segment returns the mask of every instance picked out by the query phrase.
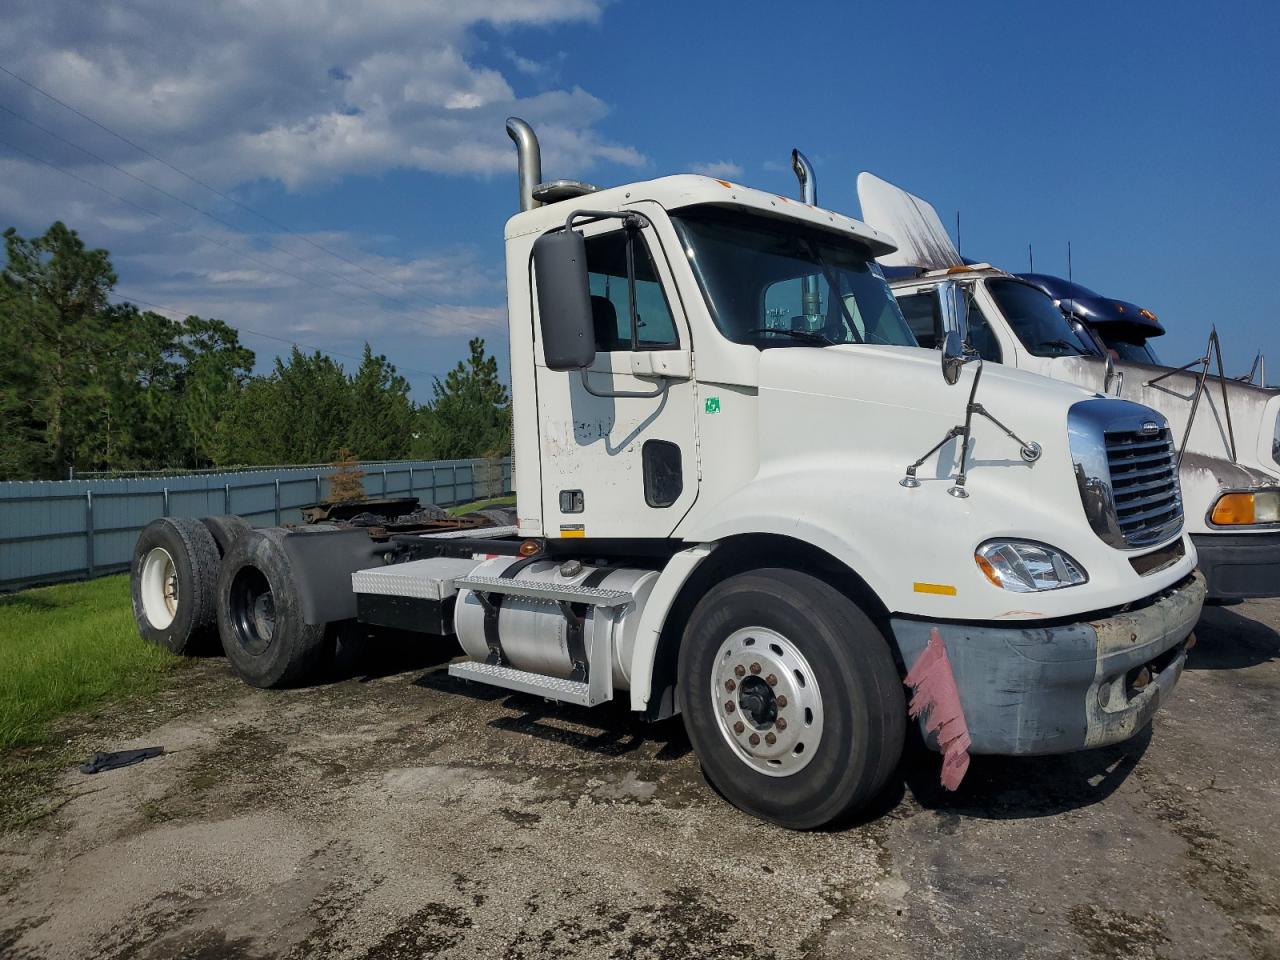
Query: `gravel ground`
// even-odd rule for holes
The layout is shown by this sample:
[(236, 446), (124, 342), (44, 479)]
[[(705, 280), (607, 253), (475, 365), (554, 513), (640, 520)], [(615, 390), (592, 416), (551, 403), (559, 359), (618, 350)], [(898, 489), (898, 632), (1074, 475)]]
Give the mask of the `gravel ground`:
[(164, 744), (165, 757), (96, 776), (65, 775), (65, 804), (41, 827), (0, 841), (0, 956), (7, 958), (200, 958), (637, 957), (641, 958), (956, 957), (1280, 957), (1280, 701), (1280, 601), (1207, 610), (1189, 669), (1153, 728), (1126, 745), (1071, 757), (1014, 761), (978, 757), (957, 794), (936, 790), (937, 760), (917, 753), (904, 763), (904, 784), (873, 820), (833, 832), (791, 833), (751, 820), (720, 801), (702, 779), (679, 722), (647, 727), (614, 709), (578, 710), (459, 685), (442, 674), (444, 649), (383, 658), (375, 675), (296, 691), (264, 693), (238, 684), (221, 660), (201, 663), (147, 713), (119, 714), (79, 734), (88, 750)]

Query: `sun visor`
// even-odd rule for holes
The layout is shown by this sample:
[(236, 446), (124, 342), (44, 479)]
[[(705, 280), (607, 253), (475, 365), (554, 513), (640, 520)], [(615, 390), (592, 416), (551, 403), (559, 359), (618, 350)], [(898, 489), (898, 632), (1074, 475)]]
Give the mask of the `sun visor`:
[(868, 172), (861, 172), (857, 178), (857, 189), (863, 222), (893, 237), (898, 245), (897, 251), (880, 256), (879, 262), (886, 266), (905, 266), (933, 270), (957, 266), (963, 263), (935, 209), (931, 204)]

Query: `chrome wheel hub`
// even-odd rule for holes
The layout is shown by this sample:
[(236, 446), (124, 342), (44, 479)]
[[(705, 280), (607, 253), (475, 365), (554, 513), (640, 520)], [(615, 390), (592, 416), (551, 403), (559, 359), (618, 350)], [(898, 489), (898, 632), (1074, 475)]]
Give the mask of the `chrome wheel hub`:
[(720, 731), (746, 765), (770, 776), (785, 776), (795, 773), (808, 764), (816, 752), (823, 728), (822, 702), (817, 679), (804, 656), (787, 638), (767, 628), (751, 627), (733, 632), (720, 646), (716, 656), (710, 692)]

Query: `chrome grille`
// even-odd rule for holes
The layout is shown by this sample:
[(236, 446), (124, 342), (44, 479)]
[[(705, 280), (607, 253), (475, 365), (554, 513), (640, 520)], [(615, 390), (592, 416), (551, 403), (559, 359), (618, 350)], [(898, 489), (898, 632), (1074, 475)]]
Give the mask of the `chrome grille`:
[(1175, 447), (1166, 419), (1151, 409), (1125, 400), (1098, 397), (1073, 404), (1068, 414), (1068, 433), (1074, 470), (1084, 512), (1091, 527), (1100, 538), (1116, 549), (1131, 550), (1160, 544), (1179, 534), (1183, 517)]
[(1162, 539), (1182, 523), (1182, 510), (1174, 444), (1170, 430), (1166, 427), (1154, 434), (1127, 430), (1105, 432), (1105, 443), (1117, 524), (1126, 542), (1132, 546), (1146, 545)]

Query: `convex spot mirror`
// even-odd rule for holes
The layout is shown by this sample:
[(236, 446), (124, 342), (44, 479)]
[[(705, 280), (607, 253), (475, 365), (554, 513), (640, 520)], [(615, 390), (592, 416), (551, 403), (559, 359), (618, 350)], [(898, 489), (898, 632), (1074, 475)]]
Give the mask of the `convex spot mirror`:
[(548, 368), (558, 372), (586, 368), (594, 361), (596, 351), (588, 277), (585, 241), (581, 233), (571, 230), (561, 230), (541, 235), (533, 244), (533, 253), (541, 336), (545, 361)]
[(944, 336), (941, 353), (941, 364), (943, 377), (947, 384), (954, 385), (958, 382), (963, 367), (967, 361), (963, 342), (959, 333), (953, 330), (947, 332)]

